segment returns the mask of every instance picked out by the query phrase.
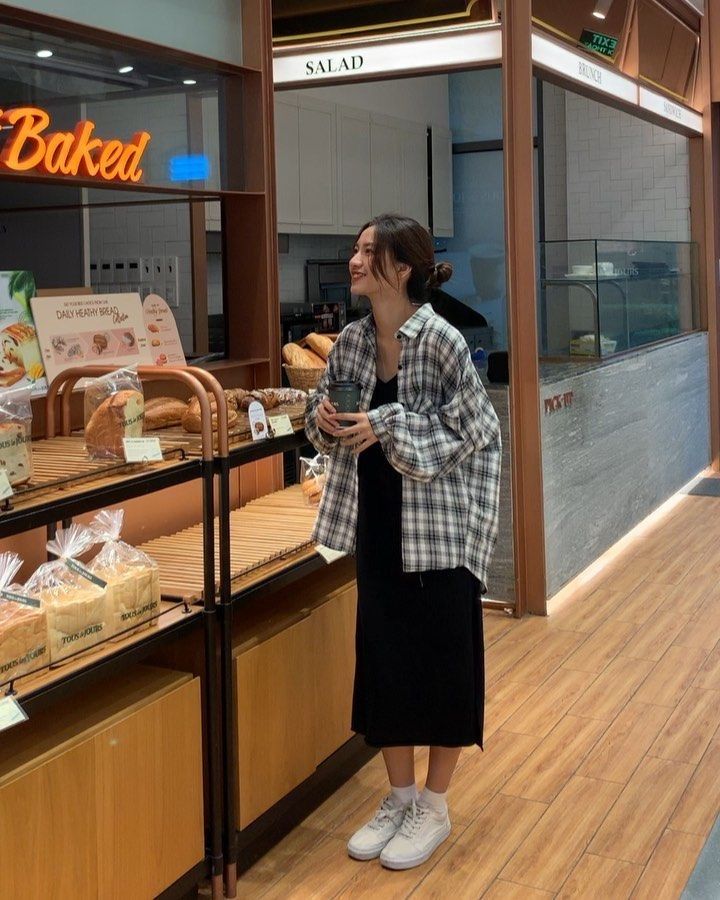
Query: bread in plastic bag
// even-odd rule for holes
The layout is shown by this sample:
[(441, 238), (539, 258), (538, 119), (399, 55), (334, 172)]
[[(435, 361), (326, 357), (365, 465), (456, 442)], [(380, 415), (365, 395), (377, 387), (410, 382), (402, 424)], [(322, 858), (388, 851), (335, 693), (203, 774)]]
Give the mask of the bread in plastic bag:
[(146, 627), (156, 623), (160, 608), (159, 566), (144, 552), (120, 540), (124, 514), (122, 509), (114, 510), (105, 509), (96, 515), (91, 524), (97, 541), (105, 544), (88, 565), (89, 570), (107, 583), (107, 602), (113, 632), (126, 634), (133, 626), (142, 624)]
[(41, 600), (47, 616), (50, 658), (51, 665), (111, 637), (111, 629), (107, 607), (106, 588), (103, 581), (88, 571), (77, 559), (97, 542), (95, 533), (85, 526), (73, 524), (66, 529), (59, 529), (54, 539), (46, 544), (47, 551), (58, 558), (40, 566), (25, 585), (25, 592), (31, 596)]
[(16, 553), (5, 552), (0, 554), (0, 685), (39, 669), (49, 664), (47, 624), (46, 614), (40, 601), (27, 595), (23, 586), (12, 582), (22, 565), (22, 561)]
[(30, 481), (32, 474), (32, 458), (31, 435), (32, 425), (31, 386), (0, 390), (0, 468), (6, 470), (10, 484), (16, 486)]
[(123, 437), (142, 437), (144, 416), (144, 396), (141, 382), (136, 372), (126, 367), (92, 380), (85, 390), (84, 405), (85, 439), (86, 448), (91, 458), (125, 459)]
[(307, 458), (301, 457), (301, 485), (306, 505), (314, 507), (319, 506), (326, 479), (326, 472), (328, 460), (328, 455), (318, 454), (313, 458)]

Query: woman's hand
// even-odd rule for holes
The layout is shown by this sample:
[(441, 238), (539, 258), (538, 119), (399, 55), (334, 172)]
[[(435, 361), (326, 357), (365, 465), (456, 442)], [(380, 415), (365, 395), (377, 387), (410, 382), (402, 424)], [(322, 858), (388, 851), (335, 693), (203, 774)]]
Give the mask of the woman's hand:
[(357, 455), (361, 453), (379, 440), (373, 431), (367, 412), (358, 413), (341, 413), (334, 416), (336, 420), (340, 419), (344, 422), (353, 423), (339, 428), (335, 433), (341, 435), (341, 441), (342, 446), (349, 448)]
[(327, 397), (324, 397), (316, 410), (316, 419), (318, 427), (323, 431), (331, 436), (335, 436), (341, 433), (342, 429), (338, 427), (335, 417), (335, 408)]

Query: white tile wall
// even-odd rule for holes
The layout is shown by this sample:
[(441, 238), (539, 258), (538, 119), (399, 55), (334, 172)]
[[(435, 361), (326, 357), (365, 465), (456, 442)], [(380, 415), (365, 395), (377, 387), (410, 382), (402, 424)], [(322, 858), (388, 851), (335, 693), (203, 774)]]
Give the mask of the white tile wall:
[[(184, 203), (157, 203), (159, 204), (91, 209), (89, 219), (91, 261), (106, 258), (125, 259), (146, 256), (178, 256), (178, 307), (173, 309), (185, 351), (193, 350), (191, 254), (189, 206)], [(167, 168), (171, 155), (187, 153), (187, 125), (184, 94), (169, 94), (158, 97), (122, 100), (110, 100), (87, 104), (87, 116), (96, 123), (98, 133), (115, 135), (128, 140), (134, 131), (146, 128), (154, 135), (142, 159), (148, 182), (162, 183), (168, 180)], [(91, 201), (107, 200), (107, 193), (90, 191)]]
[(689, 181), (689, 147), (687, 138), (576, 94), (544, 84), (546, 236), (548, 240), (603, 238), (623, 240), (690, 240)]
[(279, 264), (280, 303), (304, 303), (306, 298), (305, 275), (305, 260), (310, 259), (326, 259), (349, 258), (354, 240), (351, 235), (311, 235), (289, 234), (289, 252), (278, 254)]

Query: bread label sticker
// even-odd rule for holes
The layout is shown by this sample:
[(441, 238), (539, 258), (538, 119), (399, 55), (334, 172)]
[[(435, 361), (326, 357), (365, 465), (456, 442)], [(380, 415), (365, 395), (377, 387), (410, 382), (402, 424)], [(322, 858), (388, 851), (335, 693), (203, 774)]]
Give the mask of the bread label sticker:
[(13, 602), (19, 603), (29, 607), (40, 608), (41, 605), (40, 600), (10, 591), (4, 589), (0, 591), (0, 599)]
[(161, 461), (163, 460), (162, 452), (159, 438), (155, 437), (124, 437), (123, 441), (125, 453), (125, 458), (128, 463), (137, 463)]
[(6, 468), (5, 470), (3, 467), (0, 471), (0, 500), (7, 499), (13, 495), (13, 489), (10, 483)]
[(253, 440), (265, 440), (269, 435), (268, 423), (264, 407), (259, 401), (253, 401), (248, 408), (248, 416)]
[(289, 415), (285, 414), (284, 415), (274, 416), (270, 416), (268, 419), (269, 424), (275, 437), (295, 434)]
[(0, 731), (3, 731), (23, 722), (28, 720), (28, 715), (13, 696), (5, 696), (0, 701)]
[(107, 582), (95, 575), (81, 563), (73, 559), (65, 558), (65, 564), (72, 572), (89, 581), (101, 589), (105, 590), (107, 586)]

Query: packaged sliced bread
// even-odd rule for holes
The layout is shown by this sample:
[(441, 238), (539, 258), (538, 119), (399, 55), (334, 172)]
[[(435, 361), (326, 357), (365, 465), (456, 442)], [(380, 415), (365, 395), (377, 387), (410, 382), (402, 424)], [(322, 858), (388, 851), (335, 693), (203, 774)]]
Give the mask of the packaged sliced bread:
[(93, 646), (111, 636), (112, 631), (108, 613), (105, 582), (92, 573), (77, 559), (97, 542), (94, 532), (88, 527), (72, 524), (66, 529), (57, 531), (55, 538), (46, 544), (47, 551), (58, 558), (40, 566), (25, 585), (25, 593), (41, 601), (47, 617), (50, 658), (51, 665)]
[(22, 565), (21, 557), (11, 552), (0, 553), (0, 685), (49, 665), (48, 639), (46, 615), (40, 600), (27, 595), (25, 588), (12, 582)]
[(0, 391), (0, 469), (5, 469), (10, 485), (15, 486), (28, 482), (32, 476), (32, 461), (31, 438), (32, 422), (31, 387), (27, 386)]
[(107, 583), (107, 602), (113, 633), (125, 636), (135, 626), (156, 624), (160, 608), (160, 586), (158, 565), (142, 551), (120, 540), (124, 513), (119, 510), (101, 510), (90, 523), (98, 542), (103, 542), (103, 547), (88, 565), (89, 570)]
[(144, 410), (144, 396), (139, 376), (131, 369), (120, 369), (93, 380), (86, 389), (84, 401), (85, 419), (85, 443), (87, 451), (92, 458), (124, 459), (124, 449), (123, 438), (140, 437), (143, 432)]

